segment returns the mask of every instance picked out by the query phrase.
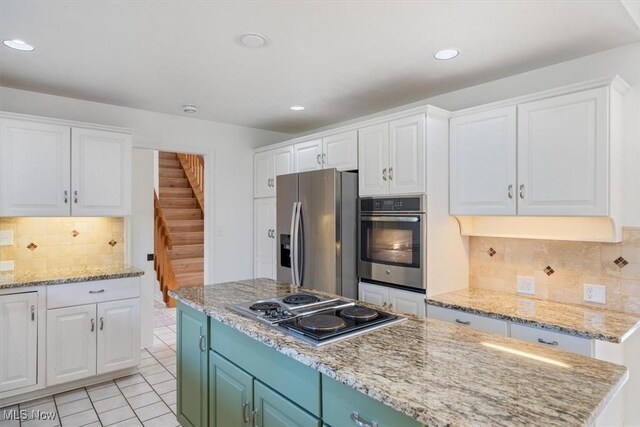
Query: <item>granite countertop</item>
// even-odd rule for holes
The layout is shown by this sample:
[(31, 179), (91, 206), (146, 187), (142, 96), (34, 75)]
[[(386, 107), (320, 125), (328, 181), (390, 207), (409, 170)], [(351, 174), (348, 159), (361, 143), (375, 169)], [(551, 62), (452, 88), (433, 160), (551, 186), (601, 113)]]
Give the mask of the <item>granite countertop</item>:
[(132, 267), (120, 265), (111, 265), (113, 266), (62, 268), (39, 271), (17, 271), (0, 273), (0, 289), (34, 286), (54, 285), (59, 284), (82, 282), (98, 280), (123, 278), (140, 276), (144, 274), (144, 271)]
[(602, 361), (481, 332), (440, 321), (409, 316), (407, 321), (322, 347), (315, 348), (277, 329), (237, 314), (226, 308), (226, 304), (275, 297), (298, 291), (297, 287), (264, 279), (244, 281), (181, 289), (170, 293), (177, 300), (314, 369), (395, 409), (428, 426), (511, 426), (515, 425), (578, 426), (593, 424), (604, 407), (620, 389), (628, 377), (627, 368)]
[(603, 309), (598, 307), (574, 305), (542, 300), (511, 293), (491, 291), (480, 289), (467, 289), (459, 291), (452, 292), (431, 297), (425, 299), (428, 304), (485, 316), (497, 319), (513, 321), (550, 330), (588, 338), (618, 343), (622, 342), (640, 327), (640, 318), (631, 314)]

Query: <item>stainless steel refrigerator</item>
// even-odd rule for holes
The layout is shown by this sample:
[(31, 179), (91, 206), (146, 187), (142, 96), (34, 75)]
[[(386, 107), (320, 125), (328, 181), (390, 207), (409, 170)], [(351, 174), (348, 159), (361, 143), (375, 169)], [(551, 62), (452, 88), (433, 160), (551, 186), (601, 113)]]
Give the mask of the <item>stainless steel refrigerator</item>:
[(277, 176), (277, 280), (287, 282), (309, 288), (357, 299), (357, 274), (356, 270), (357, 244), (357, 172), (340, 172), (334, 169), (316, 171)]

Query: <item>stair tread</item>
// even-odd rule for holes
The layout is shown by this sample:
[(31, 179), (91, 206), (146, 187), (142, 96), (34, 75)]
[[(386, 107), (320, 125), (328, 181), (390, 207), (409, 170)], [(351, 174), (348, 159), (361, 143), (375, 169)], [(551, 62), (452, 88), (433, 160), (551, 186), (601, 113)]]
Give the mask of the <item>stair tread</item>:
[(201, 276), (203, 275), (202, 272), (184, 272), (180, 273), (175, 273), (176, 278), (181, 278), (190, 277)]

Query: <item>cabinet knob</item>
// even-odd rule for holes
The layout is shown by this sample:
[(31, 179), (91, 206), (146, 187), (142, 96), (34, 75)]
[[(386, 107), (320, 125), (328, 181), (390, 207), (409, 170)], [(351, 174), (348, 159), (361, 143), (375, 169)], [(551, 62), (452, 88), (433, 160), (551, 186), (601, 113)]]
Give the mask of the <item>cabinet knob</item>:
[(318, 154), (317, 157), (317, 162), (320, 166), (322, 163), (321, 158), (321, 154)]
[(508, 197), (509, 199), (513, 199), (513, 185), (509, 185), (508, 188)]
[(384, 181), (387, 181), (387, 170), (385, 167), (382, 172), (382, 177)]
[(322, 155), (322, 163), (325, 164), (327, 163), (326, 158), (327, 156), (324, 152)]
[(64, 203), (67, 204), (68, 204), (68, 191), (66, 190), (64, 190)]
[(76, 189), (74, 192), (74, 203), (77, 204), (78, 202), (78, 192)]
[(375, 421), (368, 422), (361, 417), (357, 411), (353, 411), (351, 415), (351, 419), (356, 426), (361, 427), (377, 427), (380, 425)]
[(521, 199), (524, 199), (525, 197), (525, 185), (523, 184), (522, 183), (519, 187), (519, 195)]
[(393, 167), (390, 167), (389, 170), (389, 175), (388, 177), (390, 181), (393, 180)]
[(35, 321), (35, 306), (33, 305), (31, 305), (31, 321)]

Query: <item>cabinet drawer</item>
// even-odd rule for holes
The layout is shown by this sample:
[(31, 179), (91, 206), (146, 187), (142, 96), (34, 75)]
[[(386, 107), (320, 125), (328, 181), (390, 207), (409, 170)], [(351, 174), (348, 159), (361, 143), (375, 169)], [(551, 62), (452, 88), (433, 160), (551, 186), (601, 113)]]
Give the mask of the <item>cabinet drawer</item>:
[(333, 426), (349, 426), (357, 424), (353, 418), (358, 417), (361, 422), (375, 425), (374, 421), (380, 427), (416, 427), (423, 426), (419, 422), (373, 399), (330, 378), (322, 375), (323, 421)]
[(57, 285), (52, 285), (47, 287), (47, 308), (50, 309), (71, 306), (89, 304), (122, 299), (136, 298), (140, 296), (140, 281), (138, 277), (128, 278), (92, 281), (79, 283), (72, 283)]
[(211, 318), (211, 349), (220, 354), (256, 378), (316, 416), (320, 416), (320, 373), (235, 330)]
[(506, 321), (494, 319), (483, 316), (471, 314), (456, 310), (444, 308), (432, 305), (427, 305), (427, 314), (429, 318), (431, 318), (456, 324), (456, 325), (468, 327), (480, 330), (486, 332), (496, 334), (503, 336), (508, 336), (508, 325)]
[(577, 337), (561, 333), (545, 330), (539, 328), (512, 323), (511, 328), (511, 337), (517, 339), (542, 345), (553, 348), (575, 353), (589, 357), (592, 357), (593, 351), (593, 341), (590, 339)]

